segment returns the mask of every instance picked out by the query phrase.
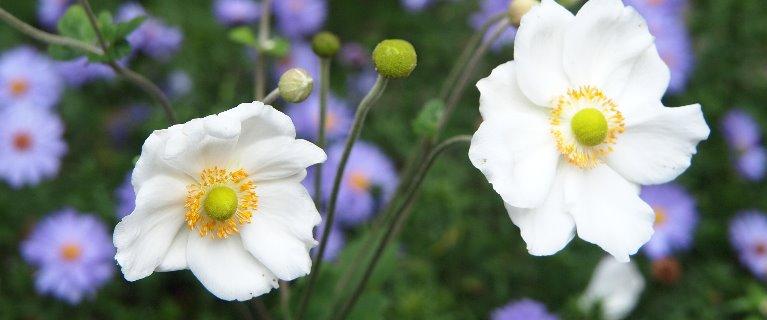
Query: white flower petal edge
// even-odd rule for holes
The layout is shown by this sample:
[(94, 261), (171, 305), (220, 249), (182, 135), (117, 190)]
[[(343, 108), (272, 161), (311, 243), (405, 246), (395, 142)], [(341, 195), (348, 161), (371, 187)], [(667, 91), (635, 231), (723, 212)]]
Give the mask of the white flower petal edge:
[[(189, 268), (210, 292), (223, 300), (246, 300), (265, 293), (277, 286), (277, 279), (291, 280), (307, 274), (312, 266), (308, 251), (316, 244), (311, 230), (320, 223), (320, 216), (304, 187), (300, 183), (305, 176), (307, 167), (327, 160), (324, 151), (307, 141), (295, 139), (295, 128), (287, 116), (259, 101), (240, 105), (230, 110), (154, 132), (145, 142), (134, 172), (132, 181), (137, 194), (135, 211), (117, 224), (113, 237), (117, 252), (115, 257), (126, 279), (132, 282), (145, 277), (156, 271), (171, 271)], [(208, 197), (217, 189), (227, 189), (223, 197), (211, 196), (211, 203), (221, 205), (208, 211)]]
[(587, 311), (593, 307), (596, 303), (600, 303), (603, 309), (603, 318), (607, 320), (617, 320), (622, 319), (629, 315), (636, 306), (645, 287), (645, 281), (637, 267), (634, 263), (621, 263), (609, 256), (602, 259), (596, 268), (589, 284), (585, 292), (579, 301), (579, 306), (583, 309)]

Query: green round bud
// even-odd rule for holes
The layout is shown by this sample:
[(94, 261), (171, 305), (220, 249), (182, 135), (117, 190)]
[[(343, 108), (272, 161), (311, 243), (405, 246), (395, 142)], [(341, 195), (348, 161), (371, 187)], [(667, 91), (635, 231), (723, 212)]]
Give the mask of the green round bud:
[(608, 123), (603, 113), (595, 108), (585, 108), (576, 113), (571, 120), (571, 129), (577, 141), (586, 146), (595, 146), (601, 144), (607, 136), (608, 130)]
[(509, 16), (513, 25), (518, 26), (520, 23), (523, 16), (532, 9), (536, 5), (540, 4), (540, 0), (512, 0), (509, 5)]
[(340, 47), (340, 41), (338, 37), (334, 34), (328, 31), (324, 31), (315, 35), (312, 40), (312, 48), (315, 54), (321, 57), (325, 58), (329, 58), (335, 55), (339, 51)]
[(417, 55), (414, 47), (407, 41), (399, 39), (389, 39), (381, 42), (376, 46), (373, 52), (373, 59), (377, 72), (381, 75), (388, 78), (401, 78), (408, 77), (415, 68), (417, 64)]
[(280, 78), (278, 85), (280, 96), (285, 100), (292, 103), (297, 103), (306, 100), (313, 90), (313, 80), (310, 74), (306, 70), (299, 68), (292, 68), (283, 74)]
[(204, 202), (204, 209), (206, 214), (213, 219), (220, 221), (226, 220), (236, 213), (238, 205), (237, 195), (233, 189), (225, 186), (219, 186), (210, 190)]

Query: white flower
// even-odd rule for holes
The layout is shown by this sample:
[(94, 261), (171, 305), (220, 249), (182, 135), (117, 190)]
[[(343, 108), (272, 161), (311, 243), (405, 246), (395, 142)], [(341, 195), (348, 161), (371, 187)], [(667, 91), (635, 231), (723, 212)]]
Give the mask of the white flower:
[(132, 182), (137, 195), (135, 210), (117, 225), (113, 240), (117, 249), (116, 258), (126, 279), (132, 282), (145, 277), (156, 271), (174, 271), (188, 268), (211, 293), (224, 300), (247, 300), (277, 287), (277, 279), (290, 280), (308, 274), (311, 268), (309, 249), (316, 245), (311, 231), (320, 221), (320, 216), (306, 190), (300, 183), (305, 176), (307, 166), (325, 161), (326, 155), (320, 148), (304, 140), (296, 140), (294, 126), (286, 115), (259, 102), (240, 105), (230, 110), (152, 133), (145, 143), (133, 173)]
[(639, 198), (640, 185), (663, 183), (674, 179), (688, 167), (698, 142), (707, 138), (709, 131), (698, 104), (674, 108), (664, 107), (660, 101), (669, 83), (669, 69), (661, 60), (643, 18), (632, 8), (623, 6), (620, 0), (590, 0), (575, 16), (552, 0), (545, 0), (523, 17), (515, 42), (515, 60), (499, 66), (477, 84), (481, 94), (480, 109), (484, 121), (473, 138), (469, 156), (474, 166), (481, 170), (504, 201), (512, 221), (518, 226), (531, 254), (548, 255), (558, 252), (572, 239), (576, 231), (580, 238), (598, 245), (621, 261), (626, 261), (652, 236), (654, 216), (652, 208)]
[(596, 268), (589, 284), (585, 292), (579, 301), (580, 307), (588, 311), (598, 302), (601, 306), (604, 320), (616, 320), (625, 318), (635, 307), (638, 302), (645, 285), (645, 281), (635, 264), (631, 263), (622, 263), (609, 256), (602, 259)]

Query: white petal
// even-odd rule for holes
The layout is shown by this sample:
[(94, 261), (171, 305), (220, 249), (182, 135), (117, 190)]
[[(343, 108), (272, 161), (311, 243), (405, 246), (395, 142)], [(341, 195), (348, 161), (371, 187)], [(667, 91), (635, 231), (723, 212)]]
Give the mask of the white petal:
[(198, 234), (182, 227), (182, 228), (177, 234), (159, 266), (157, 267), (156, 271), (160, 272), (175, 271), (188, 268), (187, 257), (187, 246), (189, 235), (198, 236)]
[(700, 105), (696, 104), (682, 107), (668, 108), (657, 102), (642, 108), (640, 112), (626, 116), (626, 131), (619, 136), (613, 151), (607, 158), (607, 164), (629, 180), (643, 185), (664, 183), (674, 179), (689, 167), (692, 155), (696, 153), (696, 145), (707, 138), (710, 132), (702, 113)]
[(477, 85), (480, 92), (480, 110), (484, 121), (473, 137), (469, 153), (469, 157), (473, 165), (481, 171), (506, 203), (516, 207), (525, 208), (537, 207), (546, 198), (553, 180), (559, 156), (555, 148), (554, 141), (549, 132), (547, 109), (533, 105), (521, 92), (516, 83), (515, 62), (512, 61), (495, 68), (490, 76), (479, 81)]
[(162, 262), (177, 233), (183, 228), (184, 218), (184, 207), (178, 208), (169, 208), (159, 212), (145, 212), (137, 210), (120, 221), (115, 228), (113, 239), (117, 252), (115, 258), (121, 267), (126, 280), (133, 281), (149, 276)]
[(240, 121), (242, 125), (242, 130), (240, 134), (240, 139), (241, 143), (250, 143), (269, 138), (280, 136), (284, 136), (294, 138), (296, 134), (294, 125), (288, 116), (272, 107), (257, 101), (250, 103), (244, 103), (237, 106), (220, 114), (224, 116), (231, 117)]
[(312, 200), (305, 187), (295, 180), (286, 180), (284, 181), (271, 181), (267, 183), (257, 184), (256, 189), (256, 193), (259, 198), (258, 207), (254, 215), (261, 215), (273, 222), (279, 222), (282, 226), (287, 226), (294, 236), (303, 241), (309, 246), (314, 245), (313, 233), (313, 229), (321, 222), (321, 218)]
[(591, 0), (584, 4), (567, 30), (564, 42), (564, 68), (570, 81), (573, 86), (590, 85), (605, 89), (608, 96), (612, 97), (621, 92), (627, 81), (627, 76), (633, 68), (635, 62), (653, 42), (653, 38), (648, 29), (645, 21), (632, 7), (625, 7), (620, 0)]
[(237, 144), (241, 127), (238, 119), (225, 115), (213, 115), (200, 119), (195, 119), (184, 124), (180, 130), (176, 130), (169, 137), (163, 157), (171, 165), (184, 171), (192, 178), (198, 178), (200, 173), (206, 168), (217, 166), (222, 167), (228, 167), (232, 162), (232, 152)]
[(277, 280), (272, 273), (261, 264), (249, 253), (243, 248), (242, 241), (239, 235), (233, 235), (225, 239), (215, 239), (208, 237), (203, 238), (195, 235), (190, 235), (187, 250), (187, 258), (190, 270), (210, 292), (219, 298), (228, 301), (235, 300), (244, 301), (267, 293), (278, 286)]
[[(567, 207), (565, 203), (565, 188), (566, 170), (559, 170), (557, 176), (545, 201), (539, 207), (532, 209), (522, 209), (505, 204), (506, 208), (511, 219), (520, 229), (522, 238), (526, 241), (528, 251), (533, 255), (551, 255), (563, 249), (572, 239), (575, 233), (575, 224), (572, 217), (567, 212)], [(564, 163), (559, 167), (568, 165)]]
[(603, 318), (607, 320), (616, 320), (625, 318), (634, 309), (638, 302), (645, 285), (645, 281), (635, 264), (618, 262), (613, 258), (608, 256), (602, 259), (596, 268), (586, 291), (579, 301), (579, 305), (584, 309), (588, 311), (595, 303), (601, 303), (603, 314)]
[(241, 234), (245, 248), (280, 279), (290, 281), (310, 273), (312, 261), (308, 249), (313, 246), (295, 236), (290, 227), (285, 225), (280, 221), (261, 214), (256, 214), (250, 223), (241, 228)]
[(541, 106), (549, 106), (554, 98), (565, 93), (570, 86), (563, 66), (564, 38), (566, 30), (573, 19), (573, 15), (564, 8), (552, 0), (543, 0), (541, 5), (534, 7), (523, 17), (515, 39), (514, 50), (514, 56), (518, 69), (517, 78), (523, 93), (532, 101)]
[(602, 165), (592, 169), (584, 170), (572, 168), (571, 170), (579, 170), (566, 183), (566, 201), (571, 206), (570, 212), (575, 220), (578, 236), (584, 240), (596, 244), (620, 261), (629, 261), (629, 255), (636, 253), (639, 248), (650, 239), (653, 233), (654, 212), (651, 207), (639, 198), (639, 186), (627, 181), (617, 173), (607, 166)]
[(146, 140), (143, 144), (141, 154), (132, 173), (132, 184), (137, 190), (146, 181), (158, 175), (165, 175), (175, 177), (181, 179), (188, 179), (185, 173), (169, 164), (163, 157), (167, 141), (174, 131), (180, 130), (181, 125), (177, 125), (167, 129), (154, 131)]
[(312, 143), (305, 140), (297, 140), (291, 137), (286, 137), (282, 136), (261, 140), (238, 151), (239, 165), (250, 173), (251, 176), (256, 182), (275, 179), (279, 179), (295, 175), (310, 166), (325, 161), (327, 157), (324, 151)]
[(622, 112), (630, 112), (637, 107), (643, 107), (642, 102), (649, 101), (660, 101), (667, 89), (670, 81), (670, 70), (660, 57), (655, 45), (651, 45), (636, 61), (631, 72), (627, 76), (626, 81), (614, 81), (608, 84), (608, 91), (619, 92), (620, 88), (609, 88), (612, 84), (625, 82), (625, 86), (620, 94), (614, 97), (619, 107)]

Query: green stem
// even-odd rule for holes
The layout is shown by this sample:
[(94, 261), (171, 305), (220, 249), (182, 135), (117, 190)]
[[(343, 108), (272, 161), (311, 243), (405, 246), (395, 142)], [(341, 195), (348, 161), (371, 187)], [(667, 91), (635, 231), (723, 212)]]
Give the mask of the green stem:
[[(326, 142), (326, 136), (327, 106), (329, 90), (330, 72), (330, 67), (331, 59), (327, 58), (320, 58), (320, 103), (317, 145), (324, 150)], [(315, 167), (314, 174), (314, 197), (317, 207), (321, 207), (322, 198), (322, 164), (320, 163)]]
[[(407, 190), (405, 199), (398, 207), (394, 214), (394, 220), (389, 225), (383, 238), (378, 244), (374, 252), (372, 260), (367, 265), (362, 278), (353, 291), (348, 301), (340, 308), (340, 312), (335, 313), (334, 319), (345, 319), (361, 295), (386, 247), (397, 234), (404, 222), (409, 216), (410, 210), (407, 210), (413, 202), (420, 186), (429, 170), (432, 166), (439, 155), (451, 146), (461, 143), (467, 143), (471, 141), (471, 136), (465, 135), (450, 138), (435, 147), (428, 156), (415, 175), (413, 182)], [(339, 310), (339, 308), (334, 308), (330, 310)]]
[(261, 102), (268, 105), (275, 101), (279, 96), (280, 94), (279, 88), (276, 88), (270, 92)]
[(2, 8), (0, 8), (0, 20), (4, 21), (12, 27), (21, 32), (35, 39), (48, 44), (60, 45), (85, 52), (97, 55), (103, 55), (104, 53), (101, 49), (89, 44), (75, 39), (52, 34), (38, 29), (20, 20)]
[(375, 84), (360, 103), (356, 111), (354, 120), (342, 154), (339, 163), (334, 179), (326, 215), (326, 220), (318, 249), (308, 282), (307, 288), (304, 292), (299, 309), (297, 319), (301, 319), (306, 310), (315, 285), (318, 278), (329, 236), (334, 221), (335, 209), (337, 200), (344, 171), (353, 147), (361, 132), (366, 117), (373, 104), (377, 101), (386, 87), (388, 79), (379, 75)]
[(261, 3), (261, 14), (258, 32), (258, 50), (256, 50), (255, 61), (255, 71), (254, 88), (256, 100), (261, 100), (264, 98), (266, 81), (266, 62), (267, 56), (259, 52), (265, 45), (268, 40), (270, 32), (271, 4), (272, 0), (263, 0)]
[(292, 314), (290, 308), (290, 283), (287, 281), (279, 281), (280, 299), (281, 308), (283, 315), (286, 320), (292, 320)]

